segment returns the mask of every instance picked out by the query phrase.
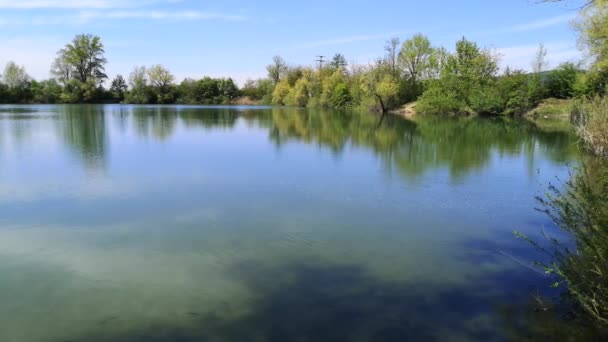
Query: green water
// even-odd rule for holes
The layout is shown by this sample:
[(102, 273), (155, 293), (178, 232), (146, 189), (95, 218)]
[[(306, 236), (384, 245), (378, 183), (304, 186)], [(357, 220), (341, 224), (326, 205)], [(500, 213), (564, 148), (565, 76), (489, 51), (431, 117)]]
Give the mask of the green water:
[(555, 176), (568, 179), (567, 163), (577, 163), (576, 137), (568, 129), (513, 120), (428, 118), (414, 121), (354, 112), (328, 112), (255, 107), (55, 106), (0, 106), (0, 341), (324, 341), (507, 340), (515, 329), (504, 312), (528, 302), (532, 293), (546, 290), (549, 279), (523, 266), (536, 257), (525, 244), (511, 236), (514, 229), (536, 236), (551, 223), (534, 209), (534, 199)]

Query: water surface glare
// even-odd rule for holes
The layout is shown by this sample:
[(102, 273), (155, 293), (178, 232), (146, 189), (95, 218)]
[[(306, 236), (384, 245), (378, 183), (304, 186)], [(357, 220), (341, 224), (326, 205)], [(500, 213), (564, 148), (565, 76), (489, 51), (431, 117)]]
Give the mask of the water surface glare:
[(577, 161), (576, 137), (569, 130), (517, 120), (428, 118), (413, 121), (358, 112), (336, 112), (258, 107), (131, 106), (0, 106), (0, 341), (323, 341), (504, 340), (514, 332), (504, 308), (528, 301), (530, 292), (545, 289), (547, 279), (522, 265), (535, 257), (527, 246), (511, 234), (516, 229), (534, 236), (551, 223), (535, 209), (534, 199), (555, 176), (568, 179), (567, 164)]

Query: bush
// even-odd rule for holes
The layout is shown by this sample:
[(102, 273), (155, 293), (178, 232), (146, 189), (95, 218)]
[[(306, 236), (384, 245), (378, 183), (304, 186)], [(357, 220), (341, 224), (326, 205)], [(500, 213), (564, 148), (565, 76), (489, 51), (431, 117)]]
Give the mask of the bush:
[(452, 93), (445, 93), (442, 88), (431, 86), (419, 99), (416, 108), (418, 112), (428, 114), (458, 114), (465, 113), (463, 109), (466, 107), (466, 103), (457, 97)]
[(548, 73), (547, 80), (548, 96), (553, 98), (564, 99), (572, 98), (575, 93), (575, 84), (579, 75), (583, 72), (573, 63), (565, 63)]
[(571, 236), (574, 243), (574, 248), (554, 238), (550, 238), (551, 247), (546, 248), (519, 233), (517, 235), (524, 238), (551, 258), (549, 263), (537, 263), (544, 268), (546, 273), (555, 275), (560, 279), (553, 286), (566, 285), (571, 298), (579, 305), (583, 315), (604, 326), (608, 326), (608, 169), (604, 162), (599, 162), (603, 164), (592, 167), (581, 167), (561, 189), (553, 185), (549, 186), (549, 193), (543, 198), (538, 198), (541, 205), (540, 211), (544, 212), (554, 221), (556, 225)]
[(486, 87), (472, 92), (469, 99), (471, 110), (476, 113), (483, 114), (498, 114), (502, 113), (504, 109), (503, 100), (497, 88), (493, 87)]
[(334, 108), (345, 108), (350, 106), (352, 101), (352, 97), (350, 93), (349, 89), (346, 84), (340, 82), (335, 88), (330, 100), (331, 104)]

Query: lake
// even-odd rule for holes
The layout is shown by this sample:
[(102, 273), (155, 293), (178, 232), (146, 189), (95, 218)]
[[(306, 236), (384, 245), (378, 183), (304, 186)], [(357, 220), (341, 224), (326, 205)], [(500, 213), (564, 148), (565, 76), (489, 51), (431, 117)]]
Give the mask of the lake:
[(522, 120), (471, 118), (419, 118), (413, 121), (358, 112), (336, 112), (270, 107), (149, 106), (4, 106), (0, 111), (0, 341), (309, 341), (506, 340), (519, 332), (534, 294), (547, 292), (550, 279), (528, 266), (537, 256), (526, 243), (513, 237), (514, 229), (538, 238), (542, 228), (552, 229), (551, 222), (535, 209), (535, 196), (542, 194), (549, 182), (568, 179), (568, 167), (579, 160), (576, 136), (565, 125), (539, 124)]

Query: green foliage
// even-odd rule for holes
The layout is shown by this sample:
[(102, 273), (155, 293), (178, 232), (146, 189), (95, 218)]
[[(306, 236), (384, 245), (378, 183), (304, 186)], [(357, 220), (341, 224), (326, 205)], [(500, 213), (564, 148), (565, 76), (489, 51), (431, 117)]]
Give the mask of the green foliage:
[(291, 106), (306, 107), (308, 103), (310, 96), (310, 90), (309, 92), (310, 85), (310, 81), (306, 78), (301, 78), (296, 82), (294, 87), (290, 91), (288, 95), (286, 100), (286, 104)]
[(24, 68), (17, 65), (13, 62), (8, 62), (5, 68), (1, 78), (3, 82), (3, 86), (0, 92), (0, 102), (13, 103), (26, 103), (31, 101), (32, 95), (31, 81)]
[(335, 108), (345, 108), (350, 106), (352, 102), (352, 97), (349, 90), (348, 86), (344, 83), (339, 83), (334, 87), (332, 95), (330, 101), (331, 106)]
[(337, 53), (339, 54), (335, 54), (330, 63), (330, 67), (334, 70), (342, 69), (343, 71), (348, 65), (348, 64), (344, 55)]
[(51, 103), (51, 104), (60, 102), (61, 95), (63, 90), (60, 84), (56, 80), (53, 79), (45, 81), (38, 82), (33, 80), (31, 84), (32, 90), (32, 101), (36, 103)]
[(242, 88), (241, 91), (241, 95), (257, 101), (263, 104), (272, 104), (272, 95), (274, 86), (271, 80), (267, 79), (259, 79), (255, 81), (253, 80), (248, 80)]
[(289, 84), (289, 82), (285, 79), (286, 80), (282, 80), (275, 86), (272, 97), (272, 104), (279, 105), (284, 105), (286, 104), (285, 100), (286, 98), (289, 94), (291, 90)]
[(285, 76), (288, 70), (288, 67), (285, 61), (279, 56), (275, 56), (273, 59), (273, 64), (267, 66), (268, 77), (272, 80), (274, 84), (278, 84), (281, 79)]
[(456, 96), (455, 92), (451, 92), (445, 93), (442, 86), (436, 85), (434, 81), (420, 98), (416, 108), (418, 112), (428, 114), (463, 114), (466, 107), (466, 103), (460, 97)]
[(507, 69), (504, 74), (497, 81), (497, 87), (498, 93), (502, 95), (503, 113), (505, 114), (515, 116), (520, 116), (526, 114), (534, 105), (534, 104), (530, 96), (530, 78), (528, 74), (520, 70), (513, 70)]
[(145, 104), (150, 103), (154, 95), (151, 90), (148, 84), (148, 79), (146, 67), (143, 66), (139, 67), (135, 67), (131, 73), (129, 77), (129, 86), (130, 90), (125, 97), (125, 102), (135, 104)]
[(436, 53), (436, 50), (432, 47), (428, 38), (421, 34), (415, 34), (412, 38), (405, 40), (399, 53), (399, 63), (404, 69), (406, 75), (413, 84), (416, 84), (420, 79), (429, 78), (429, 71), (433, 66), (433, 57)]
[(125, 93), (127, 92), (128, 88), (126, 82), (123, 77), (122, 75), (117, 75), (114, 80), (113, 80), (111, 85), (110, 90), (112, 97), (115, 102), (120, 102), (124, 101), (125, 97)]
[(503, 112), (505, 106), (503, 100), (503, 98), (499, 92), (497, 87), (482, 87), (473, 90), (469, 97), (469, 104), (471, 109), (474, 113), (495, 115)]
[(27, 74), (24, 67), (16, 65), (14, 62), (10, 61), (6, 65), (4, 71), (2, 75), (2, 81), (11, 89), (22, 88), (27, 87), (29, 82), (30, 78)]
[(575, 101), (571, 99), (561, 99), (549, 98), (541, 101), (539, 105), (529, 112), (529, 114), (534, 116), (551, 117), (556, 117), (569, 118), (572, 113)]
[(173, 103), (175, 99), (174, 88), (173, 82), (175, 78), (170, 72), (170, 71), (161, 65), (154, 65), (146, 70), (150, 86), (154, 94), (155, 98), (155, 103), (164, 104), (169, 103)]
[(567, 233), (574, 241), (573, 247), (553, 237), (548, 238), (550, 246), (546, 247), (540, 243), (532, 240), (517, 231), (516, 236), (525, 239), (550, 258), (550, 262), (536, 262), (547, 273), (558, 277), (557, 286), (566, 285), (570, 295), (580, 307), (584, 314), (590, 317), (601, 325), (608, 326), (608, 167), (604, 165), (582, 166), (562, 187), (551, 185), (546, 196), (538, 199), (541, 205), (541, 210), (551, 218), (557, 226)]
[(498, 113), (502, 111), (502, 102), (498, 93), (494, 88), (496, 84), (497, 60), (489, 51), (481, 49), (474, 43), (463, 38), (456, 45), (456, 52), (445, 57), (445, 62), (441, 69), (438, 80), (430, 83), (427, 89), (420, 99), (417, 107), (419, 111), (429, 113), (458, 114), (476, 112)]
[(75, 37), (72, 41), (59, 51), (51, 71), (58, 79), (66, 85), (74, 79), (82, 84), (92, 84), (97, 87), (101, 82), (107, 78), (105, 71), (105, 64), (108, 62), (104, 56), (105, 51), (102, 43), (100, 37), (87, 34), (82, 34)]
[(574, 63), (565, 63), (548, 73), (547, 80), (548, 96), (551, 97), (561, 99), (566, 99), (574, 97), (575, 93), (575, 84), (579, 76), (582, 72)]

